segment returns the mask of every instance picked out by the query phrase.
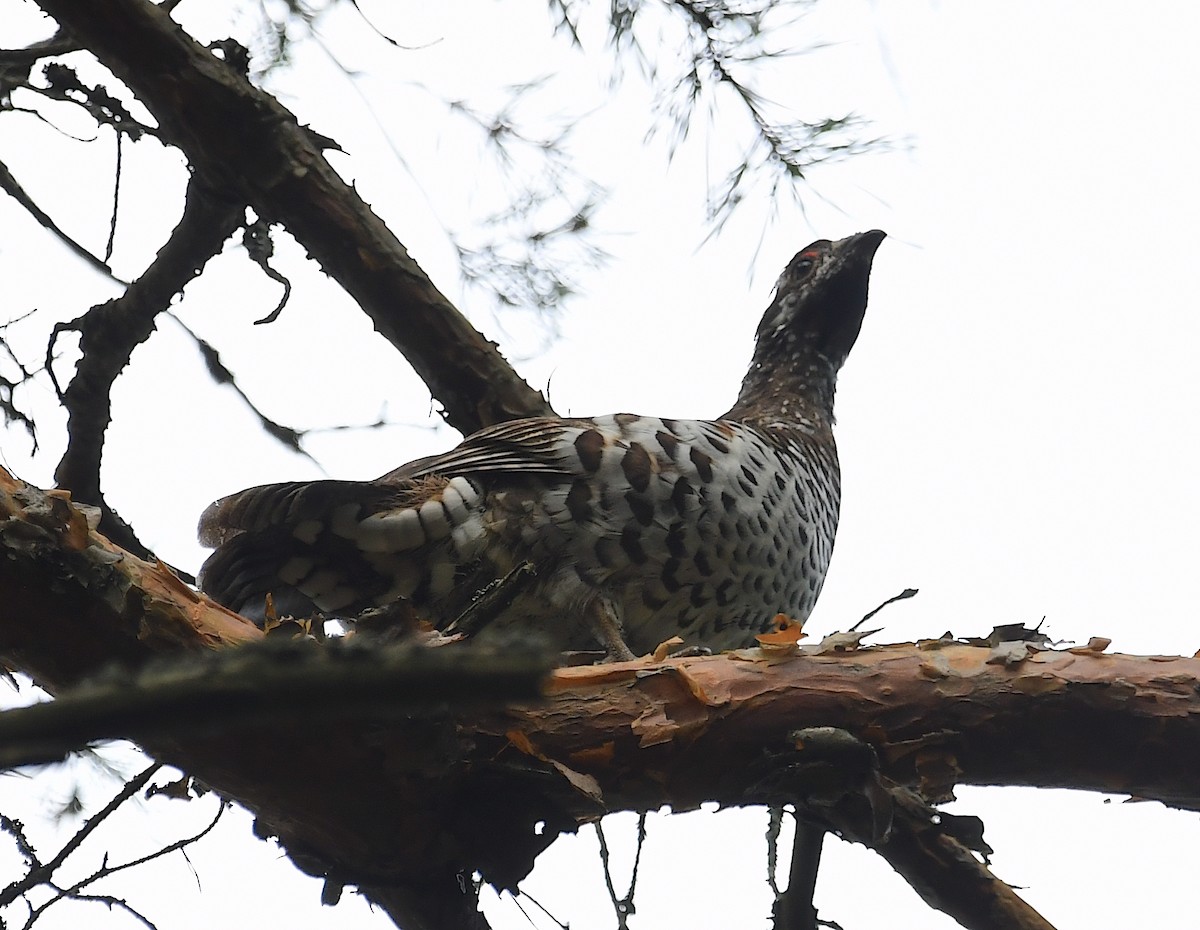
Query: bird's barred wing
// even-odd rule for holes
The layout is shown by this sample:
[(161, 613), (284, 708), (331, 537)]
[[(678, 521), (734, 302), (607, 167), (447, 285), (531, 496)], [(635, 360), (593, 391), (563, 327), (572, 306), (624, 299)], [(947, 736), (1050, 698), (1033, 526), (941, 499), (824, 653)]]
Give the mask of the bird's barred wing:
[(532, 418), (502, 423), (475, 433), (450, 452), (415, 460), (373, 481), (329, 480), (272, 484), (250, 488), (213, 502), (201, 515), (198, 531), (201, 544), (217, 548), (242, 533), (263, 531), (273, 526), (290, 526), (299, 536), (312, 535), (305, 530), (310, 524), (361, 519), (381, 511), (422, 507), (430, 494), (445, 484), (427, 479), (496, 472), (569, 476), (574, 469), (569, 451), (574, 437), (588, 427), (587, 421), (572, 421), (549, 418)]
[(511, 472), (525, 474), (569, 476), (577, 470), (577, 463), (572, 453), (573, 443), (579, 434), (595, 426), (591, 420), (539, 417), (514, 420), (487, 427), (467, 437), (460, 445), (445, 453), (416, 460), (382, 476), (381, 481), (402, 482), (415, 478), (432, 475), (450, 476), (483, 473)]
[[(261, 622), (268, 592), (273, 595), (278, 613), (305, 616), (338, 601), (338, 606), (361, 603), (363, 610), (389, 584), (362, 559), (363, 540), (372, 535), (373, 516), (418, 503), (419, 496), (433, 496), (426, 482), (412, 482), (406, 487), (369, 482), (326, 480), (265, 485), (247, 489), (212, 503), (201, 516), (198, 532), (202, 544), (217, 548), (202, 567), (198, 579), (202, 589), (220, 603)], [(408, 534), (414, 545), (425, 541), (417, 515), (413, 515), (417, 532)], [(382, 535), (376, 526), (374, 536)]]
[(453, 583), (459, 567), (478, 559), (485, 531), (482, 513), (484, 490), (476, 475), (500, 484), (525, 476), (567, 479), (580, 466), (572, 444), (589, 422), (539, 418), (508, 422), (476, 433), (450, 452), (414, 461), (375, 481), (325, 481), (284, 483), (254, 487), (223, 498), (208, 507), (199, 522), (200, 542), (217, 549), (201, 568), (200, 586), (220, 603), (260, 620), (268, 592), (281, 613), (330, 612), (354, 613), (401, 596), (442, 596)]
[(397, 488), (372, 482), (324, 480), (309, 482), (290, 482), (253, 487), (223, 498), (208, 506), (200, 518), (198, 529), (199, 541), (206, 547), (219, 547), (242, 533), (262, 531), (272, 526), (287, 525), (293, 528), (301, 528), (311, 521), (324, 521), (336, 509), (352, 504), (367, 510), (375, 509), (397, 495)]

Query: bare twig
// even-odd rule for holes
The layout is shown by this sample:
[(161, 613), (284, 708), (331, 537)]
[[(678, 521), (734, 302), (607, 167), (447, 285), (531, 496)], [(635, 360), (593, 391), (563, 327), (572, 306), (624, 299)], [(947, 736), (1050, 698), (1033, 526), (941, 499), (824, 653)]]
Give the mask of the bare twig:
[(480, 591), (463, 612), (448, 625), (444, 631), (449, 634), (458, 633), (474, 635), (509, 608), (519, 595), (528, 589), (536, 579), (536, 570), (531, 562), (526, 561), (517, 565), (503, 577), (494, 581)]
[(527, 911), (520, 903), (520, 897), (524, 897), (540, 910), (542, 914), (555, 923), (560, 930), (570, 930), (569, 924), (561, 920), (551, 912), (536, 898), (525, 891), (518, 891), (519, 896), (513, 895), (513, 901), (532, 926), (532, 922)]
[(23, 188), (4, 163), (0, 161), (0, 187), (13, 198), (41, 225), (67, 246), (71, 251), (104, 276), (122, 284), (128, 283), (115, 276), (104, 260), (100, 259), (59, 227), (49, 215), (45, 213)]
[(121, 790), (102, 811), (91, 817), (50, 862), (42, 864), (20, 830), (20, 824), (12, 830), (12, 821), (0, 816), (0, 824), (16, 837), (19, 850), (30, 865), (28, 873), (21, 879), (12, 883), (0, 893), (0, 907), (4, 907), (35, 888), (43, 885), (53, 890), (55, 895), (36, 907), (30, 905), (25, 927), (30, 929), (46, 910), (60, 901), (93, 902), (123, 910), (145, 926), (154, 930), (155, 925), (124, 899), (105, 894), (85, 893), (84, 889), (116, 873), (134, 868), (177, 851), (181, 852), (207, 835), (213, 830), (229, 806), (229, 802), (221, 800), (212, 819), (196, 833), (169, 843), (154, 851), (119, 864), (111, 864), (106, 854), (100, 866), (88, 875), (67, 887), (60, 886), (54, 879), (54, 874), (97, 828), (122, 805), (141, 790), (162, 765), (155, 763), (124, 784)]
[(319, 467), (319, 462), (301, 446), (304, 436), (313, 431), (295, 428), (282, 424), (264, 414), (240, 386), (234, 373), (224, 364), (218, 351), (211, 343), (201, 337), (176, 314), (168, 310), (166, 314), (189, 336), (200, 353), (207, 372), (215, 383), (229, 387), (257, 419), (264, 432), (293, 452), (306, 458)]
[(110, 910), (114, 908), (125, 912), (148, 930), (158, 930), (157, 926), (144, 915), (122, 898), (108, 895), (85, 894), (59, 888), (51, 882), (47, 884), (57, 892), (57, 896), (45, 904), (32, 910), (21, 930), (31, 930), (37, 920), (47, 907), (59, 900), (66, 899), (82, 902), (91, 902), (103, 904)]
[(105, 247), (104, 260), (106, 264), (111, 260), (114, 247), (119, 213), (121, 182), (123, 170), (124, 156), (123, 134), (118, 131), (115, 135), (115, 163), (113, 173), (113, 183), (112, 208), (110, 216), (109, 231)]
[(634, 900), (641, 854), (646, 840), (646, 815), (643, 811), (638, 817), (638, 828), (635, 857), (628, 890), (624, 896), (618, 898), (613, 883), (610, 864), (610, 855), (601, 821), (596, 821), (595, 827), (600, 847), (600, 858), (606, 885), (618, 922), (618, 930), (628, 930), (628, 918), (636, 912)]
[(271, 267), (270, 261), (274, 253), (274, 244), (271, 237), (270, 224), (260, 218), (245, 226), (243, 245), (249, 257), (268, 278), (282, 285), (283, 292), (275, 308), (263, 318), (254, 321), (255, 325), (269, 324), (276, 320), (286, 305), (291, 295), (291, 282), (282, 273)]
[(907, 588), (898, 594), (889, 598), (870, 611), (866, 614), (850, 628), (849, 632), (854, 632), (858, 630), (861, 625), (876, 615), (883, 609), (891, 604), (902, 600), (911, 598), (919, 593), (918, 589)]
[(50, 881), (54, 873), (63, 863), (113, 812), (137, 793), (162, 766), (156, 762), (128, 781), (117, 794), (100, 812), (89, 818), (82, 826), (49, 862), (32, 867), (24, 878), (12, 883), (0, 892), (0, 907), (4, 907), (32, 888)]

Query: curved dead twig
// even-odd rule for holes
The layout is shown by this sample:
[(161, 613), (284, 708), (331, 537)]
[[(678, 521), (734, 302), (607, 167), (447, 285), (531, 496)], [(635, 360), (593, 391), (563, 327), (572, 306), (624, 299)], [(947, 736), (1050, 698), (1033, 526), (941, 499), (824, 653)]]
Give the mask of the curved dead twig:
[(301, 443), (304, 436), (315, 430), (291, 427), (274, 420), (263, 413), (237, 382), (236, 376), (222, 361), (219, 351), (190, 327), (176, 314), (167, 309), (166, 314), (186, 333), (200, 353), (207, 372), (215, 384), (228, 386), (257, 419), (262, 430), (269, 436), (279, 442), (291, 451), (306, 458), (315, 465), (320, 466), (316, 459), (304, 449)]
[(0, 187), (22, 206), (40, 225), (55, 236), (75, 254), (93, 268), (117, 283), (128, 284), (115, 275), (104, 260), (96, 256), (59, 227), (55, 222), (33, 199), (24, 189), (4, 163), (0, 161)]

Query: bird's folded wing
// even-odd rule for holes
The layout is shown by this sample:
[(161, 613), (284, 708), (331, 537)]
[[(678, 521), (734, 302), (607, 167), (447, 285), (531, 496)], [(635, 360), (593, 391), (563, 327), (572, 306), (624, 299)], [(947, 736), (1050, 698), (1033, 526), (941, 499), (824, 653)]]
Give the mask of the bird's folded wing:
[(291, 482), (258, 486), (227, 496), (208, 506), (200, 518), (198, 532), (201, 544), (211, 548), (220, 546), (242, 533), (262, 531), (277, 525), (302, 526), (306, 521), (324, 521), (332, 510), (350, 505), (364, 513), (373, 512), (396, 498), (398, 488), (374, 482), (321, 480), (309, 482)]
[(450, 476), (482, 473), (513, 472), (529, 474), (570, 476), (581, 472), (575, 442), (582, 433), (597, 429), (595, 423), (589, 420), (540, 417), (514, 420), (487, 427), (469, 436), (458, 446), (446, 453), (415, 460), (383, 476), (380, 481), (396, 483), (431, 475)]

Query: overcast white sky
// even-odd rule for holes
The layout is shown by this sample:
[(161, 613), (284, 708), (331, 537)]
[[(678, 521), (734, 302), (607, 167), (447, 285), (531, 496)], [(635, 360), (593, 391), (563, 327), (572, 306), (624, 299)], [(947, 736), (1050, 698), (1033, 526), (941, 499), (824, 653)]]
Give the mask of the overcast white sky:
[[(1196, 249), (1200, 194), (1195, 178), (1200, 7), (1189, 3), (817, 3), (801, 35), (830, 46), (800, 60), (769, 92), (808, 119), (855, 110), (903, 145), (815, 173), (805, 213), (783, 201), (755, 259), (764, 213), (750, 209), (703, 249), (703, 151), (688, 150), (668, 169), (660, 146), (643, 147), (647, 96), (633, 86), (611, 103), (595, 63), (549, 40), (543, 4), (361, 4), (392, 37), (421, 51), (392, 53), (349, 18), (326, 34), (334, 53), (365, 74), (358, 84), (378, 118), (316, 48), (298, 53), (303, 78), (282, 76), (272, 88), (312, 127), (339, 140), (348, 154), (331, 156), (445, 291), (516, 358), (536, 343), (512, 317), (498, 330), (477, 294), (460, 295), (452, 257), (430, 203), (454, 226), (490, 193), (466, 136), (432, 131), (437, 108), (402, 82), (418, 79), (455, 96), (550, 72), (559, 76), (540, 93), (544, 112), (593, 113), (578, 129), (577, 156), (615, 191), (600, 217), (613, 258), (561, 321), (561, 339), (517, 367), (565, 413), (641, 412), (678, 416), (711, 416), (729, 407), (749, 355), (753, 331), (779, 269), (806, 242), (879, 226), (890, 233), (876, 260), (869, 311), (837, 396), (845, 500), (834, 563), (810, 631), (841, 629), (905, 586), (921, 595), (885, 611), (883, 641), (987, 632), (994, 624), (1042, 619), (1052, 638), (1110, 637), (1121, 652), (1194, 653), (1200, 452)], [(1190, 907), (1197, 815), (1055, 791), (964, 789), (954, 811), (983, 815), (996, 868), (1060, 929), (1176, 925)], [(214, 342), (271, 416), (299, 426), (371, 421), (385, 403), (393, 420), (430, 424), (428, 395), (339, 290), (285, 245), (279, 263), (296, 285), (292, 303), (273, 327), (250, 327), (278, 297), (234, 247), (187, 292), (178, 312)], [(263, 440), (228, 392), (206, 386), (199, 361), (168, 320), (120, 380), (103, 481), (110, 501), (166, 559), (194, 568), (203, 555), (192, 537), (196, 515), (212, 498), (250, 484), (322, 474)], [(239, 819), (191, 854), (199, 883), (179, 856), (121, 891), (165, 928), (272, 925), (312, 928), (387, 926), (357, 901), (322, 910), (316, 883), (300, 878)], [(766, 926), (764, 815), (702, 813), (651, 822), (634, 928)], [(32, 120), (0, 120), (0, 158), (66, 227), (97, 251), (103, 246), (113, 147), (66, 142)], [(69, 318), (113, 293), (7, 199), (0, 200), (0, 271), (5, 315), (42, 311), (11, 334), (37, 356), (51, 320)], [(850, 928), (948, 928), (868, 852), (830, 841), (817, 897), (822, 915)], [(118, 231), (117, 273), (136, 276), (173, 224), (184, 173), (148, 143), (127, 153), (130, 209)], [(612, 927), (591, 833), (558, 843), (530, 877), (529, 890), (577, 930)], [(330, 476), (364, 478), (453, 443), (454, 433), (415, 427), (317, 436), (309, 447)], [(62, 444), (49, 419), (39, 457), (13, 432), (3, 436), (3, 461), (24, 479), (48, 486)], [(4, 46), (39, 37), (33, 4), (2, 0), (0, 33)], [(0, 810), (38, 810), (46, 782), (0, 777)], [(173, 838), (178, 804), (157, 799), (127, 829)], [(44, 927), (133, 926), (124, 917), (62, 908)], [(230, 29), (205, 20), (185, 2), (178, 16), (207, 41)], [(503, 901), (491, 911), (497, 927), (527, 926)], [(423, 191), (394, 159), (380, 125), (404, 152)], [(631, 847), (631, 823), (617, 818), (609, 845)], [(0, 841), (0, 882), (18, 866)], [(58, 124), (85, 129), (65, 110)]]

